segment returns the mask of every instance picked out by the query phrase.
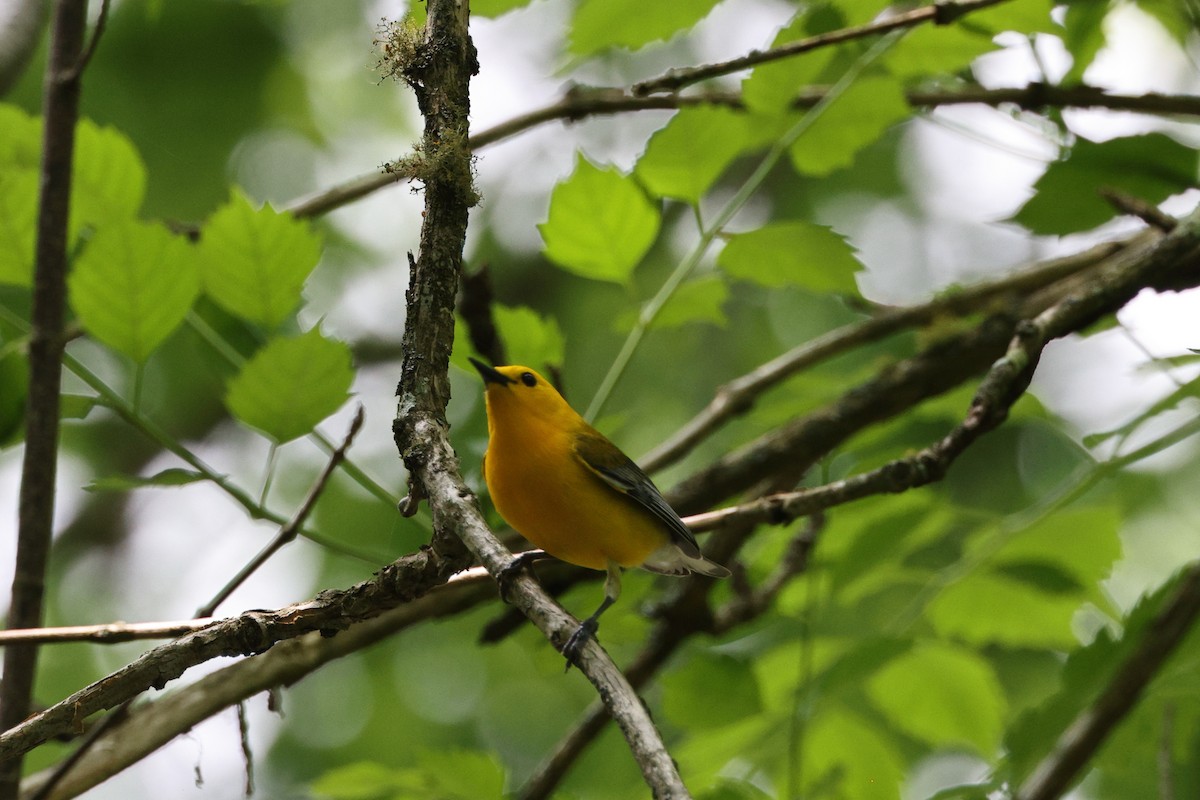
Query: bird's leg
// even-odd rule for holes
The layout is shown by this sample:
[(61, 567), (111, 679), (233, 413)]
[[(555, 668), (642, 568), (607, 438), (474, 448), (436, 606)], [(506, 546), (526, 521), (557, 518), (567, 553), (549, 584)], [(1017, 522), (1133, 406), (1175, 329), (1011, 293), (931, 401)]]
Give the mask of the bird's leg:
[(598, 620), (602, 613), (615, 603), (621, 593), (621, 577), (619, 564), (610, 560), (607, 564), (607, 574), (604, 586), (605, 595), (603, 601), (594, 613), (581, 623), (568, 639), (561, 651), (568, 660), (568, 670), (572, 661), (576, 660), (580, 651), (589, 638), (594, 638), (598, 628)]
[(540, 549), (535, 549), (524, 552), (517, 556), (499, 572), (496, 578), (501, 598), (507, 603), (509, 602), (509, 594), (512, 582), (521, 570), (526, 568), (535, 561), (553, 558), (551, 555)]

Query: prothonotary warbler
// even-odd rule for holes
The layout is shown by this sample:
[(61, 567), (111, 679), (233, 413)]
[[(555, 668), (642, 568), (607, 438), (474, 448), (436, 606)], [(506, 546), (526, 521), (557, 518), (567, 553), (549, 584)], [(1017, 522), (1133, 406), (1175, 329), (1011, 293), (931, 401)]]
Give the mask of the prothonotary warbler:
[(489, 442), (484, 461), (484, 477), (494, 504), (504, 520), (546, 554), (579, 566), (606, 571), (604, 599), (599, 608), (578, 627), (562, 650), (571, 659), (598, 627), (599, 616), (617, 600), (621, 589), (621, 567), (640, 567), (660, 574), (685, 575), (694, 572), (713, 577), (728, 577), (730, 571), (702, 555), (694, 537), (649, 478), (629, 457), (576, 413), (554, 387), (534, 370), (524, 366), (492, 366), (470, 359), (485, 381)]

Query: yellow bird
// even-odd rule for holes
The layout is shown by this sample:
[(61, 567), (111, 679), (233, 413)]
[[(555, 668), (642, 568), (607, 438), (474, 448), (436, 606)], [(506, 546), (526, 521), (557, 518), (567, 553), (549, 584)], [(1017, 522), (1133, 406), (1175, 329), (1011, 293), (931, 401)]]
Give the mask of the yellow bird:
[(703, 556), (694, 537), (649, 478), (629, 457), (576, 413), (554, 387), (538, 373), (524, 366), (491, 367), (475, 359), (470, 359), (485, 381), (489, 442), (484, 461), (484, 477), (496, 509), (511, 526), (548, 555), (587, 568), (607, 571), (603, 603), (577, 628), (562, 650), (571, 659), (588, 638), (596, 633), (599, 616), (618, 599), (621, 586), (620, 567), (640, 567), (659, 574), (684, 575), (694, 572), (717, 578), (729, 576), (729, 570)]

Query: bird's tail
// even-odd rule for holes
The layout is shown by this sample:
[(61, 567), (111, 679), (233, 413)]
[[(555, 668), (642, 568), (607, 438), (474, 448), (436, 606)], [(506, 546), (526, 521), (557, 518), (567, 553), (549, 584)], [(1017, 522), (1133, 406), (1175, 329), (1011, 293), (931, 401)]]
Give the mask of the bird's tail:
[(678, 576), (693, 573), (697, 573), (716, 578), (722, 578), (729, 577), (731, 573), (727, 568), (700, 555), (694, 556), (685, 553), (677, 547), (672, 545), (661, 549), (653, 554), (641, 565), (643, 569), (660, 574), (674, 575)]

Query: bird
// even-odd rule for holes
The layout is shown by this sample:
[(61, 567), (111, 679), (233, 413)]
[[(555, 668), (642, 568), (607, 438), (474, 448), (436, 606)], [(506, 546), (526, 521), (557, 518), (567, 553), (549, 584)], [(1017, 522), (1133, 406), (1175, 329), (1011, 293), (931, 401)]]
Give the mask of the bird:
[(621, 590), (621, 569), (639, 567), (655, 573), (679, 576), (696, 573), (716, 578), (728, 577), (731, 571), (703, 556), (695, 538), (646, 473), (606, 437), (586, 422), (542, 375), (524, 365), (490, 366), (474, 358), (469, 359), (485, 383), (485, 400), (489, 441), (482, 465), (491, 500), (504, 520), (539, 549), (517, 558), (504, 573), (547, 555), (585, 568), (605, 571), (604, 598), (598, 609), (578, 626), (561, 649), (571, 665), (589, 638), (595, 638), (600, 616), (617, 601)]

